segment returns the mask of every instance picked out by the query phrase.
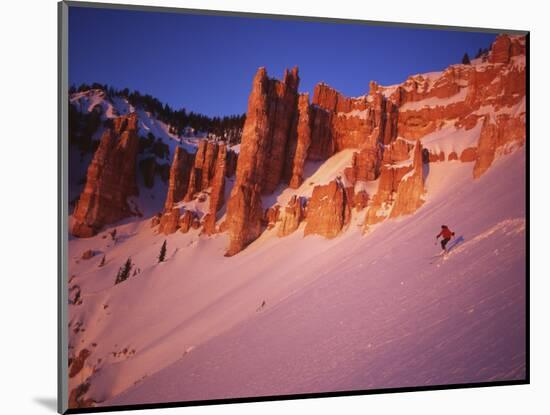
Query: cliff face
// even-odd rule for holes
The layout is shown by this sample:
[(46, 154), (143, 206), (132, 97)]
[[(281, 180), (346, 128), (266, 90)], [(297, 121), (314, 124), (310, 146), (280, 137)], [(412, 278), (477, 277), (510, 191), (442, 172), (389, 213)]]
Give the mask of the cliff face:
[(307, 207), (306, 224), (304, 231), (304, 236), (312, 234), (320, 235), (329, 238), (334, 238), (342, 231), (343, 227), (349, 223), (351, 206), (344, 188), (341, 182), (337, 180), (333, 180), (329, 184), (316, 186), (313, 190), (312, 195)]
[(113, 128), (106, 130), (95, 153), (86, 175), (86, 184), (73, 214), (72, 235), (79, 237), (90, 237), (94, 235), (105, 225), (110, 224), (135, 214), (128, 204), (127, 198), (138, 194), (138, 188), (136, 182), (136, 166), (139, 143), (137, 135), (137, 118), (136, 114), (132, 114), (115, 119)]
[(192, 155), (188, 153), (181, 147), (177, 147), (174, 156), (172, 164), (170, 169), (168, 190), (164, 208), (167, 211), (171, 209), (175, 203), (177, 203), (181, 201), (186, 193), (188, 188), (191, 169), (194, 160)]
[(282, 180), (288, 141), (296, 114), (298, 97), (297, 89), (299, 81), (297, 68), (286, 72), (282, 81), (268, 78), (264, 68), (260, 68), (254, 78), (252, 90), (249, 98), (247, 115), (242, 135), (240, 152), (237, 165), (235, 183), (228, 203), (226, 220), (230, 241), (227, 255), (234, 255), (259, 236), (261, 232), (263, 212), (261, 202), (261, 194), (271, 194)]
[(411, 172), (408, 173), (407, 176), (401, 179), (397, 188), (397, 193), (394, 207), (391, 212), (390, 217), (397, 217), (414, 213), (423, 203), (424, 185), (422, 147), (420, 141), (417, 141), (414, 151), (413, 167)]
[(311, 144), (311, 121), (312, 117), (308, 94), (299, 94), (297, 109), (294, 116), (294, 124), (291, 131), (287, 148), (287, 152), (285, 168), (285, 180), (289, 185), (289, 187), (296, 189), (303, 183), (303, 171), (309, 148)]
[(215, 172), (215, 166), (219, 145), (218, 143), (205, 140), (201, 140), (199, 144), (195, 157), (194, 165), (191, 169), (189, 177), (189, 181), (184, 199), (185, 201), (189, 201), (193, 199), (197, 193), (209, 187)]
[(277, 236), (282, 237), (286, 236), (297, 230), (305, 215), (304, 203), (303, 199), (294, 195), (290, 200), (284, 210), (281, 216), (281, 222), (278, 231)]
[(214, 175), (211, 182), (211, 191), (209, 205), (209, 211), (205, 218), (203, 228), (204, 233), (210, 235), (216, 232), (216, 226), (217, 212), (220, 210), (224, 203), (225, 181), (227, 166), (227, 147), (223, 144), (218, 148), (216, 161), (214, 167)]
[[(474, 178), (480, 177), (500, 154), (511, 151), (525, 142), (525, 43), (525, 38), (498, 36), (489, 53), (467, 65), (452, 65), (440, 72), (410, 76), (404, 83), (386, 87), (370, 81), (368, 94), (352, 98), (323, 83), (316, 84), (312, 96), (298, 93), (299, 80), (297, 68), (285, 72), (281, 80), (269, 78), (264, 68), (259, 69), (254, 78), (248, 104), (247, 114), (238, 156), (223, 143), (206, 140), (200, 141), (195, 156), (178, 147), (169, 172), (169, 184), (164, 206), (164, 214), (154, 218), (160, 232), (169, 233), (203, 227), (202, 234), (228, 231), (229, 243), (226, 255), (231, 256), (241, 251), (264, 231), (276, 228), (277, 235), (281, 237), (294, 233), (305, 220), (305, 234), (315, 234), (331, 238), (339, 234), (351, 220), (352, 212), (366, 211), (364, 222), (365, 229), (385, 219), (414, 213), (423, 204), (425, 164), (430, 163), (457, 162), (472, 163)], [(101, 226), (132, 214), (126, 202), (127, 197), (135, 193), (135, 132), (138, 124), (133, 116), (115, 118), (112, 130), (106, 133), (90, 167), (85, 190), (75, 211), (73, 233), (82, 236), (93, 235)], [(337, 173), (324, 181), (304, 183), (307, 161), (323, 161), (353, 148), (352, 158)], [(266, 196), (285, 189), (292, 192), (285, 205), (266, 206)], [(143, 159), (139, 166), (145, 178), (154, 175), (157, 168)], [(210, 196), (206, 210), (188, 210), (186, 203), (200, 204)], [(230, 198), (224, 201), (226, 178), (233, 177)], [(225, 204), (225, 221), (217, 227), (218, 214)], [(442, 141), (443, 131), (454, 138)]]

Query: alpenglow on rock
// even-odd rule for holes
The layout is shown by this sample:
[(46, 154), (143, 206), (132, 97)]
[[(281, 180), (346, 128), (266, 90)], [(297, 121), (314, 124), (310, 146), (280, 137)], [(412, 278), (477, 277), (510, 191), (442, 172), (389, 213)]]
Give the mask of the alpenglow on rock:
[(226, 224), (228, 229), (230, 242), (226, 255), (230, 256), (239, 252), (259, 236), (262, 230), (263, 213), (261, 195), (272, 193), (282, 181), (287, 145), (297, 108), (299, 79), (297, 67), (285, 72), (283, 81), (268, 78), (265, 68), (259, 68), (253, 82), (252, 91), (249, 98), (247, 115), (242, 135), (240, 152), (237, 164), (236, 179), (228, 204)]
[(110, 224), (135, 214), (128, 204), (128, 197), (138, 195), (138, 190), (136, 179), (136, 165), (139, 143), (139, 139), (137, 135), (137, 114), (133, 113), (114, 119), (114, 128), (105, 130), (91, 163), (88, 168), (85, 185), (73, 214), (73, 225), (71, 231), (74, 236), (81, 237), (90, 237), (96, 235), (104, 225)]

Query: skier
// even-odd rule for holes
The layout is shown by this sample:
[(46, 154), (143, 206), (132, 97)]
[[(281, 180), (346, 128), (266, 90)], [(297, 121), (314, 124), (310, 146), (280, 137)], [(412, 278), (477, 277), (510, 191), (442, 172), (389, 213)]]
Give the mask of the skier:
[(456, 234), (450, 230), (446, 225), (442, 225), (441, 227), (441, 231), (436, 237), (436, 241), (440, 236), (444, 239), (441, 240), (441, 246), (444, 252), (447, 252), (446, 247), (447, 243), (451, 240), (450, 239)]

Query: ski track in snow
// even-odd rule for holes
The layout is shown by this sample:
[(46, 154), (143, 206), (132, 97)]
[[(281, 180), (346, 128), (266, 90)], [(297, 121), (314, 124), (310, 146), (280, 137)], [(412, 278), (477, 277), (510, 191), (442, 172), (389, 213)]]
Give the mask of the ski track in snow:
[[(485, 175), (475, 182), (471, 177), (472, 163), (447, 162), (430, 165), (425, 205), (413, 215), (377, 224), (366, 237), (360, 231), (361, 216), (356, 214), (348, 230), (338, 238), (303, 237), (303, 228), (281, 240), (269, 231), (234, 258), (222, 257), (228, 240), (224, 234), (209, 238), (201, 237), (196, 233), (152, 236), (147, 220), (117, 225), (121, 241), (115, 245), (101, 234), (91, 239), (71, 240), (72, 273), (83, 294), (83, 306), (70, 306), (71, 322), (83, 321), (86, 331), (71, 336), (75, 352), (95, 341), (93, 362), (102, 357), (103, 363), (90, 379), (90, 395), (107, 405), (273, 395), (519, 379), (525, 377), (525, 150), (499, 158)], [(432, 242), (442, 223), (448, 224), (462, 242), (454, 247), (446, 258), (430, 266), (428, 258), (440, 249)], [(128, 255), (142, 268), (140, 274), (113, 288), (115, 272)], [(107, 265), (98, 270), (100, 255), (87, 261), (77, 259), (81, 251), (91, 247), (107, 254)], [(168, 240), (169, 261), (156, 265), (156, 257), (164, 239)], [(111, 353), (124, 347), (136, 348), (135, 356), (110, 358)]]

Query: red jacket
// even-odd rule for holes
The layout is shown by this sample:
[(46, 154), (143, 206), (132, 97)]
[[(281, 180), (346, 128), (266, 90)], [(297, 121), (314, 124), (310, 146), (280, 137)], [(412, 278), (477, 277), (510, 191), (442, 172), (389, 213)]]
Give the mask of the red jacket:
[(454, 232), (451, 232), (449, 228), (442, 228), (441, 232), (437, 235), (437, 239), (438, 238), (442, 235), (443, 239), (450, 239), (453, 235), (454, 237)]

